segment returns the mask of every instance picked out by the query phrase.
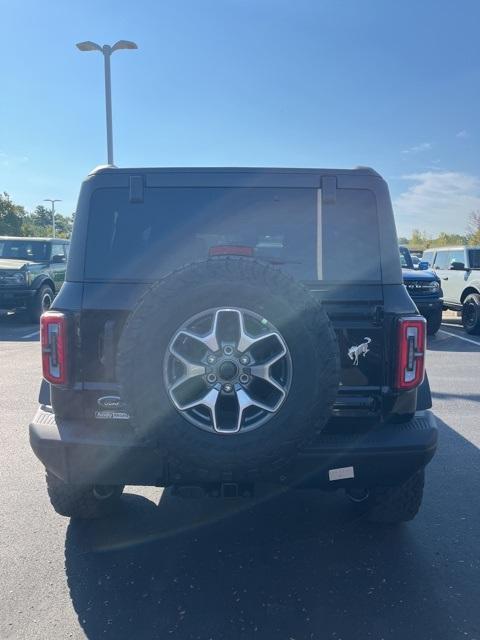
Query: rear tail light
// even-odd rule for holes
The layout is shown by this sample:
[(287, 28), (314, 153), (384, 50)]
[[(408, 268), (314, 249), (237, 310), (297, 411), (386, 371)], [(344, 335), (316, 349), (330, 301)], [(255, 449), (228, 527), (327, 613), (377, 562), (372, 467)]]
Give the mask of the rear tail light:
[(215, 256), (232, 255), (252, 257), (254, 255), (254, 251), (253, 247), (240, 245), (218, 245), (210, 247), (209, 252), (209, 257)]
[(397, 340), (398, 350), (398, 360), (396, 376), (396, 388), (402, 390), (413, 389), (422, 383), (424, 377), (425, 367), (426, 333), (426, 322), (424, 318), (414, 317), (416, 318), (403, 318), (398, 321), (398, 336)]
[(67, 383), (67, 325), (66, 316), (62, 313), (54, 311), (47, 311), (41, 317), (40, 325), (41, 329), (41, 337), (42, 359), (43, 376), (49, 383), (62, 385)]

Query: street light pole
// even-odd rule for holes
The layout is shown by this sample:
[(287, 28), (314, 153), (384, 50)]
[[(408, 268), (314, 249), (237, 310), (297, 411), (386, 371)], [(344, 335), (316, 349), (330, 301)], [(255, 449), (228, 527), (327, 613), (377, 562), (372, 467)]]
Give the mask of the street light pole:
[(59, 202), (62, 200), (58, 199), (44, 199), (44, 201), (47, 201), (51, 203), (52, 224), (53, 236), (51, 237), (55, 238), (56, 237), (55, 218), (55, 202)]
[(107, 45), (103, 46), (104, 65), (105, 87), (106, 115), (107, 139), (107, 162), (109, 165), (113, 165), (113, 141), (112, 118), (111, 80), (111, 71), (110, 66), (111, 48)]
[(105, 95), (106, 113), (107, 143), (107, 157), (108, 165), (113, 165), (113, 138), (112, 115), (111, 82), (111, 75), (110, 60), (111, 56), (116, 50), (125, 49), (138, 49), (137, 45), (133, 42), (124, 40), (120, 40), (112, 46), (108, 45), (101, 46), (93, 42), (89, 41), (81, 42), (76, 45), (80, 51), (99, 51), (103, 54), (104, 58)]

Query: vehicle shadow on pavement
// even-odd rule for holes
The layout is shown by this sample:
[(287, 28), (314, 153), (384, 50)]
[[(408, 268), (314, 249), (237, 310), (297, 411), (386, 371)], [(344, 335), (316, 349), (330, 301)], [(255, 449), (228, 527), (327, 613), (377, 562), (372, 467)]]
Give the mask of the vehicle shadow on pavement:
[(433, 402), (440, 400), (444, 400), (446, 401), (451, 399), (462, 400), (466, 402), (471, 402), (480, 403), (480, 394), (458, 393), (440, 392), (432, 391), (431, 393)]
[(439, 333), (433, 336), (428, 336), (427, 347), (428, 351), (450, 352), (454, 353), (461, 352), (469, 352), (478, 353), (480, 349), (480, 336), (471, 336), (465, 332), (459, 333), (458, 335), (473, 341), (475, 344), (458, 339), (457, 336), (446, 335), (440, 331)]
[[(479, 514), (472, 514), (472, 505), (476, 503), (478, 482), (471, 483), (479, 468), (479, 450), (440, 421), (443, 444), (429, 469), (425, 503), (416, 521), (395, 528), (370, 526), (341, 494), (312, 491), (288, 491), (255, 504), (214, 499), (188, 500), (164, 492), (158, 506), (139, 495), (125, 494), (119, 514), (107, 520), (69, 523), (66, 540), (66, 571), (72, 602), (87, 638), (141, 639), (146, 638), (216, 639), (311, 640), (323, 638), (451, 638), (464, 631), (472, 631), (477, 614), (478, 590), (478, 555), (474, 550)], [(457, 453), (451, 461), (452, 446)]]
[(0, 315), (0, 342), (35, 342), (39, 340), (39, 325), (31, 322), (25, 314), (21, 313), (6, 315)]

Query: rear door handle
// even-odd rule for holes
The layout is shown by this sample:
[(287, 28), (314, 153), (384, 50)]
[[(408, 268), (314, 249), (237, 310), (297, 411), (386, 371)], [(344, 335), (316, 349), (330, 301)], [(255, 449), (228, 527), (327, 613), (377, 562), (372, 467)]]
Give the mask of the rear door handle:
[(443, 281), (444, 280), (448, 280), (448, 276), (442, 276)]

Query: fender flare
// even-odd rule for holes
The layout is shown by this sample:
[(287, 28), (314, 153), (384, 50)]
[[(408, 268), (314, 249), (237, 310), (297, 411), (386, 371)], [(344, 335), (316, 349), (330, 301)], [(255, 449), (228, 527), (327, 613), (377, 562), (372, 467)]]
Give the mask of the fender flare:
[(55, 290), (55, 285), (51, 277), (47, 275), (43, 274), (43, 275), (36, 276), (38, 277), (32, 282), (31, 287), (32, 290), (38, 291), (42, 285), (47, 284), (51, 287), (55, 295), (56, 288)]

